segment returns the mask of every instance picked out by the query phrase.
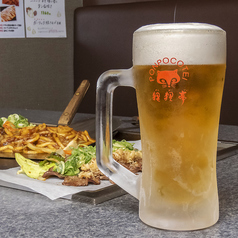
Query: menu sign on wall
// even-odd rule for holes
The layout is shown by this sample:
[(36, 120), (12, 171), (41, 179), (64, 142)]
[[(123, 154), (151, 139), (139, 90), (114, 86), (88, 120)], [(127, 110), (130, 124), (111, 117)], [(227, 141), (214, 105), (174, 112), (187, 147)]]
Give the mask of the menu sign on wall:
[(65, 8), (65, 0), (25, 0), (25, 11), (26, 33), (26, 37), (33, 37), (37, 38), (42, 37), (46, 38), (53, 37), (66, 37), (66, 31)]
[(0, 0), (0, 38), (21, 38), (25, 37), (24, 18), (24, 13), (23, 0)]

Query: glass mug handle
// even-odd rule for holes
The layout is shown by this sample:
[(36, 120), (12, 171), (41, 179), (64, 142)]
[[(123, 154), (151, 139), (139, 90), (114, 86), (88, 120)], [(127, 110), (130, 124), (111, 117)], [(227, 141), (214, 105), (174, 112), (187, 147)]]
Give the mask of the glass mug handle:
[(134, 174), (114, 160), (112, 156), (112, 109), (113, 93), (116, 87), (121, 86), (125, 86), (134, 87), (134, 84), (132, 72), (132, 68), (125, 70), (111, 70), (104, 73), (100, 76), (97, 82), (96, 103), (96, 156), (97, 164), (100, 170), (111, 180), (130, 194), (138, 199), (139, 195), (139, 186), (140, 176)]

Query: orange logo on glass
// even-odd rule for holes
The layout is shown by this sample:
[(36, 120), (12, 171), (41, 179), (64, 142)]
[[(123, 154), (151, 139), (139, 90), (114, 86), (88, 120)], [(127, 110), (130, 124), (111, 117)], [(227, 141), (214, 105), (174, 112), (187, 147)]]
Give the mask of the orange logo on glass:
[(165, 57), (156, 61), (154, 65), (152, 65), (149, 71), (149, 81), (154, 84), (154, 90), (152, 96), (152, 100), (158, 102), (164, 101), (171, 102), (179, 100), (183, 106), (187, 98), (186, 96), (187, 92), (186, 86), (186, 82), (189, 78), (189, 71), (188, 66), (186, 66), (182, 60), (179, 60), (174, 57), (171, 58)]

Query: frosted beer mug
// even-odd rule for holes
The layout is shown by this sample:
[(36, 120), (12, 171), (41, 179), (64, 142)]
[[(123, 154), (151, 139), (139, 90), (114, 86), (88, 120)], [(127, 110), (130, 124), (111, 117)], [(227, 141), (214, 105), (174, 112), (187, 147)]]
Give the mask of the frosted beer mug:
[[(97, 102), (96, 109), (97, 125), (96, 129), (97, 163), (101, 171), (117, 184), (129, 193), (139, 199), (139, 216), (144, 223), (157, 228), (172, 230), (194, 230), (208, 227), (216, 223), (219, 217), (219, 210), (216, 171), (216, 160), (218, 129), (223, 88), (224, 84), (226, 63), (226, 32), (219, 27), (207, 24), (195, 23), (175, 23), (173, 24), (159, 24), (144, 26), (135, 31), (133, 37), (133, 68), (126, 70), (113, 70), (106, 72), (100, 76), (97, 86)], [(136, 89), (142, 144), (142, 175), (135, 175), (113, 160), (111, 145), (112, 124), (111, 120), (113, 91), (118, 86), (131, 86)]]

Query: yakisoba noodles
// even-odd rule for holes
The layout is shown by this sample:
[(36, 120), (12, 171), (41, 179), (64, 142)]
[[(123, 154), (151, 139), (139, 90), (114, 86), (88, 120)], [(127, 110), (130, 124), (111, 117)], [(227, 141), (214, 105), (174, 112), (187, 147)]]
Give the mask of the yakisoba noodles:
[(48, 153), (54, 152), (59, 149), (65, 149), (69, 143), (76, 142), (78, 146), (83, 146), (90, 145), (96, 141), (90, 137), (87, 131), (76, 131), (72, 128), (68, 126), (64, 126), (60, 125), (56, 127), (52, 127), (48, 126), (44, 123), (36, 126), (30, 126), (23, 128), (19, 129), (15, 127), (9, 122), (3, 124), (5, 125), (0, 129), (0, 152), (21, 152), (29, 154)]

